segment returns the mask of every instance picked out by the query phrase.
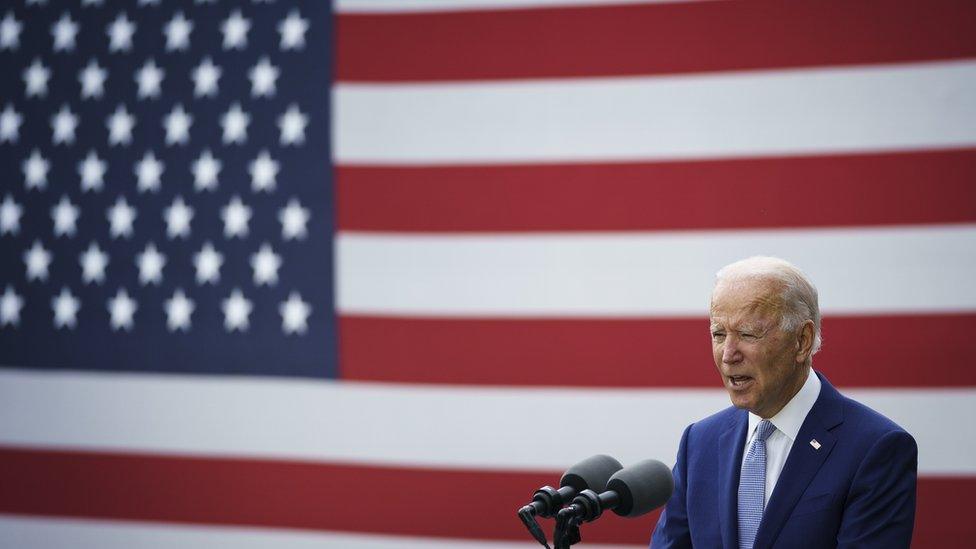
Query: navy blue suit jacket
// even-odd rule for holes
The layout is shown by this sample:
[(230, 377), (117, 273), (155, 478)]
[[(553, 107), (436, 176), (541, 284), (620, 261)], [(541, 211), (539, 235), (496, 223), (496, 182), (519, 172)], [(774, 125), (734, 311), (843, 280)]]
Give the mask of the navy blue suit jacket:
[[(916, 492), (917, 446), (912, 436), (884, 416), (840, 394), (819, 372), (822, 385), (819, 397), (803, 423), (768, 503), (755, 540), (755, 549), (799, 547), (808, 548), (859, 547), (897, 548), (910, 546), (914, 521)], [(689, 426), (683, 433), (674, 470), (675, 489), (652, 535), (651, 546), (655, 549), (692, 547), (737, 549), (737, 491), (748, 422), (748, 412), (731, 407)], [(818, 450), (810, 443), (811, 439), (821, 444)]]

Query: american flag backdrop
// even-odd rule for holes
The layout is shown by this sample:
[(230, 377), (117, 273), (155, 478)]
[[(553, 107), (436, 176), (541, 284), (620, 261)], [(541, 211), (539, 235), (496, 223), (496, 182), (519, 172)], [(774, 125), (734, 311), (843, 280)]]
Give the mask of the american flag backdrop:
[[(611, 454), (625, 464), (649, 457), (672, 463), (683, 427), (729, 404), (710, 359), (706, 314), (712, 277), (721, 265), (753, 254), (778, 255), (804, 268), (820, 289), (825, 341), (814, 365), (844, 392), (900, 422), (920, 443), (916, 547), (964, 547), (976, 536), (968, 495), (976, 489), (976, 375), (968, 354), (976, 318), (976, 4), (967, 1), (757, 2), (644, 2), (589, 0), (340, 0), (335, 1), (9, 0), (0, 11), (0, 547), (514, 548), (534, 545), (514, 513), (538, 486), (556, 483), (563, 468), (594, 453)], [(630, 521), (609, 515), (582, 530), (586, 546), (646, 545), (657, 513)]]

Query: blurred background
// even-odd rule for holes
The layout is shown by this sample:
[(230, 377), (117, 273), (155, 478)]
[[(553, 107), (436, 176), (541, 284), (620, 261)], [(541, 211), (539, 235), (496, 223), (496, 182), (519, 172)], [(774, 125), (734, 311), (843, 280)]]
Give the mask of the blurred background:
[[(594, 453), (612, 454), (626, 465), (650, 457), (672, 464), (683, 427), (729, 404), (710, 357), (706, 307), (715, 270), (755, 253), (781, 256), (805, 270), (820, 289), (825, 344), (813, 364), (844, 392), (900, 422), (920, 443), (916, 547), (963, 547), (976, 535), (966, 494), (976, 490), (976, 380), (969, 356), (976, 315), (976, 5), (969, 1), (755, 2), (608, 2), (601, 0), (339, 0), (335, 1), (9, 0), (0, 7), (0, 437), (0, 545), (7, 547), (515, 548), (535, 545), (514, 514), (542, 484), (556, 484), (564, 468)], [(582, 529), (585, 546), (646, 546), (657, 513), (629, 521), (612, 515)]]

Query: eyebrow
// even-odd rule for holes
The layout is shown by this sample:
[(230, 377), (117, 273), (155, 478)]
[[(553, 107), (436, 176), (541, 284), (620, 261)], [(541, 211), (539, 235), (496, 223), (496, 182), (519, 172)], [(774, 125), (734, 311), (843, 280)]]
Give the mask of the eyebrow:
[[(767, 327), (760, 323), (749, 323), (747, 324), (743, 324), (732, 330), (739, 333), (747, 332), (760, 333), (765, 332)], [(725, 326), (714, 322), (710, 322), (710, 331), (723, 330), (729, 329)]]

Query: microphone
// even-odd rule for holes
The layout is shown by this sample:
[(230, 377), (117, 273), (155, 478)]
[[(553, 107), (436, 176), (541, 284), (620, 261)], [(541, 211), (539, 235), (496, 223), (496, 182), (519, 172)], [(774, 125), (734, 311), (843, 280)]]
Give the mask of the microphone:
[(573, 500), (572, 504), (558, 512), (558, 518), (564, 520), (574, 518), (586, 522), (594, 521), (606, 510), (612, 509), (616, 514), (629, 518), (641, 516), (663, 505), (669, 500), (674, 488), (673, 477), (669, 467), (658, 460), (648, 459), (618, 471), (611, 476), (606, 486), (606, 491), (598, 494), (591, 489), (584, 490)]
[(606, 455), (594, 455), (570, 467), (563, 475), (560, 480), (560, 488), (556, 490), (550, 486), (545, 486), (536, 491), (533, 496), (534, 500), (519, 510), (520, 515), (524, 512), (531, 516), (537, 515), (546, 518), (553, 516), (569, 501), (582, 491), (589, 489), (599, 489), (605, 486), (612, 476), (624, 467), (614, 458)]
[(550, 486), (544, 486), (534, 493), (532, 502), (519, 509), (518, 514), (522, 522), (537, 541), (548, 548), (549, 546), (544, 533), (539, 526), (534, 517), (538, 515), (545, 518), (552, 517), (568, 502), (578, 494), (588, 489), (604, 487), (613, 474), (621, 470), (623, 466), (615, 459), (606, 455), (594, 455), (570, 467), (560, 479), (560, 486), (558, 490)]

